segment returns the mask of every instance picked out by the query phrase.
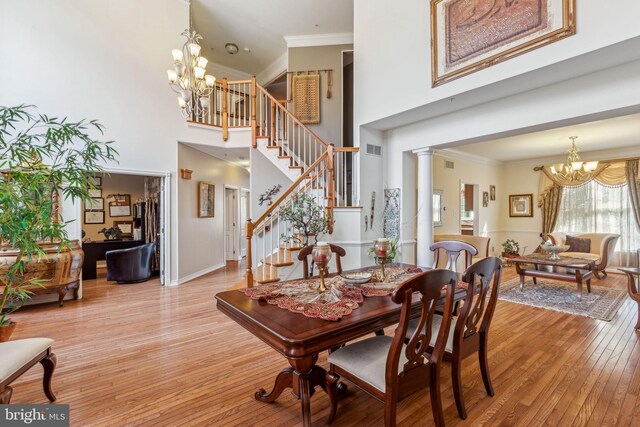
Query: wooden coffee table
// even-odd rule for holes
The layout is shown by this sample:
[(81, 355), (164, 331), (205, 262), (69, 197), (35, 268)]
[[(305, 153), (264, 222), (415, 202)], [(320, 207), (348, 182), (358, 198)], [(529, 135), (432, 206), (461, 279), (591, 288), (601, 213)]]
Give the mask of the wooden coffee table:
[(588, 293), (590, 293), (591, 278), (593, 277), (593, 270), (596, 260), (572, 257), (562, 257), (558, 260), (554, 260), (550, 259), (550, 255), (536, 254), (530, 254), (511, 260), (515, 265), (520, 278), (520, 290), (524, 290), (524, 281), (527, 276), (533, 278), (533, 283), (537, 285), (536, 278), (542, 278), (577, 283), (578, 300), (582, 301), (582, 295), (583, 283), (586, 283)]

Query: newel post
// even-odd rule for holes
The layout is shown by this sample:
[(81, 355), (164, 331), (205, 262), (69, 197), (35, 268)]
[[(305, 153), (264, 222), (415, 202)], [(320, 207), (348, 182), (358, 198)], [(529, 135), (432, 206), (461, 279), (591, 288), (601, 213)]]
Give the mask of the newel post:
[(222, 130), (223, 140), (226, 141), (228, 140), (228, 107), (227, 103), (228, 93), (228, 81), (226, 77), (224, 77), (222, 82), (223, 98), (222, 124)]
[(252, 147), (255, 148), (257, 147), (257, 131), (256, 110), (257, 104), (256, 100), (257, 96), (257, 86), (256, 77), (252, 75), (251, 82), (251, 120), (252, 142)]
[(335, 153), (334, 148), (334, 144), (330, 143), (327, 147), (327, 151), (326, 166), (328, 178), (327, 187), (327, 196), (326, 215), (328, 218), (328, 230), (329, 234), (333, 234), (333, 212), (335, 204), (335, 186), (334, 163)]
[(245, 232), (247, 241), (246, 250), (246, 283), (247, 287), (254, 287), (254, 281), (252, 265), (252, 249), (253, 225), (251, 219), (247, 219), (245, 227)]

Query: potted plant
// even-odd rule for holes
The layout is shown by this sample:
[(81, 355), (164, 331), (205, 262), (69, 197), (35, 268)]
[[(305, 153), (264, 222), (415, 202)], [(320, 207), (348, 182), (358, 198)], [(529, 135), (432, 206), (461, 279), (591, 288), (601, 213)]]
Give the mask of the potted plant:
[[(310, 238), (314, 237), (314, 243), (317, 243), (319, 236), (328, 232), (329, 226), (329, 219), (325, 214), (324, 208), (318, 204), (314, 198), (304, 193), (300, 193), (292, 198), (291, 203), (283, 207), (280, 213), (280, 219), (287, 222), (291, 225), (291, 234), (282, 233), (281, 240), (292, 242), (295, 245), (299, 245), (303, 247), (310, 245)], [(314, 264), (312, 259), (310, 266), (310, 273), (313, 273)]]
[(16, 107), (0, 107), (0, 340), (6, 340), (15, 327), (9, 316), (23, 305), (38, 287), (45, 287), (51, 280), (60, 280), (60, 275), (56, 270), (60, 257), (73, 257), (80, 253), (79, 262), (75, 257), (75, 270), (80, 271), (82, 256), (78, 242), (70, 240), (64, 226), (68, 224), (59, 214), (58, 203), (60, 199), (83, 202), (90, 199), (89, 190), (93, 188), (92, 179), (95, 174), (103, 170), (103, 163), (116, 160), (117, 152), (111, 145), (111, 141), (98, 141), (90, 134), (103, 134), (104, 127), (96, 121), (83, 120), (75, 122), (35, 113), (35, 107), (21, 105)]
[(505, 258), (518, 258), (520, 250), (518, 242), (512, 239), (507, 239), (502, 245), (503, 250), (501, 255)]

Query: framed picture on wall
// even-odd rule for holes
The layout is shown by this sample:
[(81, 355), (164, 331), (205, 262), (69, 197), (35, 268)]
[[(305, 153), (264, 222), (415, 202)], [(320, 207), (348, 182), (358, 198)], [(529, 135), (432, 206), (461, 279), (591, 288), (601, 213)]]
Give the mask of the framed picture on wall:
[(114, 221), (112, 226), (120, 228), (122, 237), (132, 237), (133, 235), (133, 221)]
[(202, 218), (211, 217), (215, 217), (215, 185), (205, 182), (199, 182), (198, 187), (198, 217)]
[(94, 198), (86, 200), (85, 199), (84, 208), (86, 210), (96, 211), (100, 211), (104, 210), (104, 199), (102, 198)]
[(533, 194), (522, 194), (518, 195), (509, 195), (509, 217), (533, 217)]
[(92, 176), (94, 177), (89, 177), (88, 181), (90, 185), (94, 186), (95, 187), (101, 187), (102, 185), (102, 177), (98, 176)]
[(91, 198), (101, 198), (102, 196), (102, 189), (100, 188), (95, 188), (91, 189), (88, 189), (88, 192)]
[(131, 198), (129, 194), (117, 194), (110, 197), (114, 200), (109, 203), (109, 215), (112, 217), (126, 217), (131, 216)]
[(484, 193), (483, 191), (483, 207), (488, 207), (489, 205), (489, 193), (485, 191)]
[(575, 0), (540, 1), (536, 0), (474, 1), (446, 0), (431, 0), (431, 27), (432, 87), (436, 86), (475, 72), (575, 34), (576, 29)]
[(496, 186), (494, 185), (490, 185), (490, 199), (491, 201), (495, 201), (496, 199)]
[(105, 212), (103, 211), (85, 211), (84, 214), (84, 223), (87, 224), (104, 224), (105, 222)]

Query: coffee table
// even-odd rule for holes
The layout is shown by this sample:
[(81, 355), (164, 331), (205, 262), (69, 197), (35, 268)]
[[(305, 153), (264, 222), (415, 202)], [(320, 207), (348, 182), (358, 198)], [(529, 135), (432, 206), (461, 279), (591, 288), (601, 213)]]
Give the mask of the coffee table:
[(583, 283), (585, 283), (589, 294), (591, 291), (590, 286), (596, 260), (573, 257), (562, 257), (556, 260), (551, 259), (550, 255), (542, 254), (529, 254), (510, 260), (516, 265), (516, 270), (520, 277), (520, 290), (524, 290), (524, 283), (525, 277), (533, 277), (533, 284), (537, 284), (536, 278), (544, 278), (575, 283), (577, 284), (578, 300), (582, 301), (582, 295)]

